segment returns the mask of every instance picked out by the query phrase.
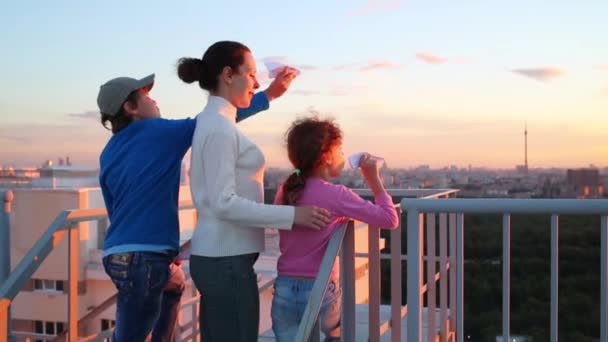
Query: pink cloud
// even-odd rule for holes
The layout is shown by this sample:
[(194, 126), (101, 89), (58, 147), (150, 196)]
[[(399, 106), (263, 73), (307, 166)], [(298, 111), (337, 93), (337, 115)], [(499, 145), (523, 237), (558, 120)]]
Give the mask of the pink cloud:
[[(314, 65), (306, 64), (294, 64), (290, 62), (287, 56), (268, 56), (261, 59), (262, 63), (270, 62), (281, 63), (286, 65), (291, 66), (302, 71), (313, 71), (319, 69), (319, 67)], [(262, 78), (262, 80), (267, 80), (260, 76), (262, 73), (260, 70), (258, 73), (258, 78)], [(259, 68), (262, 70), (266, 70), (266, 66), (260, 66)]]
[(99, 155), (111, 133), (102, 127), (100, 123), (95, 123), (91, 120), (80, 120), (79, 123), (56, 124), (23, 123), (7, 124), (0, 128), (0, 164), (9, 164), (25, 166), (39, 165), (43, 161), (47, 159), (53, 159), (58, 155), (69, 155), (76, 164), (91, 165), (97, 165)]
[(74, 113), (69, 113), (68, 116), (72, 118), (92, 119), (97, 121), (101, 119), (101, 115), (99, 111), (84, 111), (86, 112)]
[(298, 64), (300, 65), (295, 65), (294, 67), (300, 70), (305, 71), (311, 71), (319, 69), (319, 67), (313, 65), (303, 64)]
[(399, 64), (398, 64), (388, 61), (384, 60), (386, 61), (371, 61), (367, 64), (359, 68), (359, 72), (360, 71), (364, 72), (369, 71), (385, 69), (397, 69), (403, 67)]
[(314, 95), (319, 95), (320, 93), (319, 91), (301, 90), (294, 90), (289, 92), (290, 95), (311, 96)]
[(604, 65), (600, 65), (596, 66), (596, 68), (602, 70), (607, 70), (608, 72), (608, 64), (602, 64)]
[(328, 95), (333, 96), (349, 96), (354, 94), (361, 90), (364, 90), (365, 88), (364, 86), (350, 85), (333, 85), (329, 87)]
[(561, 76), (566, 72), (561, 69), (553, 67), (541, 67), (537, 68), (527, 68), (515, 69), (509, 70), (520, 75), (535, 79), (541, 81), (547, 81)]
[(268, 56), (261, 59), (263, 62), (272, 61), (286, 63), (288, 59), (287, 56)]
[(384, 0), (368, 0), (367, 4), (349, 13), (350, 16), (366, 16), (371, 14), (375, 12), (384, 11), (394, 10), (400, 7), (403, 1), (399, 0), (392, 0), (388, 1)]
[(443, 64), (447, 63), (447, 59), (444, 58), (430, 53), (424, 52), (416, 52), (416, 57), (421, 60), (429, 64)]
[(350, 64), (345, 64), (337, 65), (331, 68), (333, 70), (337, 71), (344, 70), (348, 70), (353, 69), (359, 66), (361, 64), (355, 63), (348, 63)]

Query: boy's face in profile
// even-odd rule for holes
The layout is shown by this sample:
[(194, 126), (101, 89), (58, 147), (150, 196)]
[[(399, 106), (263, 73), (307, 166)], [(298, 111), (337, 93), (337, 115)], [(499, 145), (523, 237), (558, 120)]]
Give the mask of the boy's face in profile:
[(161, 117), (159, 109), (157, 103), (150, 95), (148, 89), (143, 88), (138, 90), (139, 94), (137, 101), (135, 106), (130, 106), (126, 104), (127, 110), (136, 120), (138, 119), (157, 118)]

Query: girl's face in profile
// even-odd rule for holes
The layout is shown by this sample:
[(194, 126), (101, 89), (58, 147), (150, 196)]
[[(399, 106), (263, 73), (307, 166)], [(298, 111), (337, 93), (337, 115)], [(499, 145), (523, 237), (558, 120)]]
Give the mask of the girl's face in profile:
[(340, 176), (345, 164), (345, 159), (344, 154), (342, 148), (342, 143), (340, 142), (332, 146), (332, 147), (325, 156), (325, 164), (327, 168), (328, 174), (331, 178)]

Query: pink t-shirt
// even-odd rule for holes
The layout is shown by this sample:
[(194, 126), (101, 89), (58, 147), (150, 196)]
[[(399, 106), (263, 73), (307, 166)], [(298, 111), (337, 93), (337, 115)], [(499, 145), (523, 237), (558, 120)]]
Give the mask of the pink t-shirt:
[[(325, 227), (318, 231), (296, 225), (290, 230), (279, 230), (280, 238), (280, 248), (281, 254), (278, 260), (278, 274), (286, 276), (307, 277), (316, 277), (318, 273), (322, 259), (332, 235), (339, 227), (341, 223), (351, 218), (384, 228), (396, 228), (398, 224), (398, 216), (390, 195), (386, 192), (374, 197), (376, 204), (365, 200), (348, 188), (342, 185), (336, 185), (317, 178), (309, 178), (306, 182), (306, 186), (297, 205), (311, 205), (327, 209), (331, 215), (331, 222)], [(275, 198), (275, 204), (282, 196), (282, 189), (279, 189)]]

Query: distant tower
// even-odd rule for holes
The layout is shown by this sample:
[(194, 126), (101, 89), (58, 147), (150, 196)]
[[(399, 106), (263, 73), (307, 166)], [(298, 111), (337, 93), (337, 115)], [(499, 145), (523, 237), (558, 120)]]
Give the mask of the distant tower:
[(526, 174), (528, 171), (528, 159), (527, 142), (527, 137), (528, 133), (527, 128), (527, 121), (525, 124), (524, 136), (525, 138), (525, 163), (524, 165)]

